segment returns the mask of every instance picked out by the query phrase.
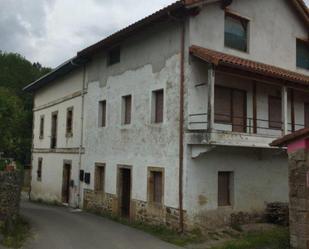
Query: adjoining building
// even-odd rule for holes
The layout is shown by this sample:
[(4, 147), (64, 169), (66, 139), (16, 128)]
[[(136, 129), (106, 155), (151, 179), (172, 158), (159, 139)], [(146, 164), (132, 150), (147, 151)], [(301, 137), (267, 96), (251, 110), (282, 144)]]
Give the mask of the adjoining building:
[(308, 9), (303, 1), (299, 0), (194, 0), (177, 2), (85, 49), (47, 75), (24, 89), (34, 93), (34, 105), (32, 198), (68, 203), (71, 206), (111, 213), (155, 224), (164, 224), (173, 228), (188, 229), (196, 226), (207, 229), (230, 223), (233, 216), (250, 222), (258, 218), (268, 202), (288, 202), (288, 171), (286, 150), (268, 146), (271, 141), (292, 131), (309, 126), (309, 82)]

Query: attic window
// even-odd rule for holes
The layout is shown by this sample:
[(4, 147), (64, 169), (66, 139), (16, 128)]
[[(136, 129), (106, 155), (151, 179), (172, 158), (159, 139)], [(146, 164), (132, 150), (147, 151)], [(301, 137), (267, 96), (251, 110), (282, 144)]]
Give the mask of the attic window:
[(112, 49), (108, 52), (108, 66), (110, 66), (116, 64), (120, 62), (120, 47), (118, 47), (120, 46), (116, 47)]
[(309, 43), (308, 41), (304, 41), (299, 39), (297, 39), (297, 47), (296, 51), (297, 57), (297, 67), (307, 69), (309, 69)]
[(225, 18), (225, 46), (231, 48), (246, 52), (248, 51), (248, 25), (249, 21), (248, 20), (237, 15), (232, 14), (230, 13), (226, 13)]

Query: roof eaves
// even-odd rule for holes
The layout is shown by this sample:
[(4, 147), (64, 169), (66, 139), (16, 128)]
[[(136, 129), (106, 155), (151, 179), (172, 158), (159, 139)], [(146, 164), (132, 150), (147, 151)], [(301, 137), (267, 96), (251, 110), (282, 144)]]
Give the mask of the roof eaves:
[(47, 74), (43, 76), (37, 80), (23, 88), (23, 91), (30, 92), (31, 92), (48, 83), (59, 77), (64, 75), (70, 72), (74, 69), (79, 67), (81, 65), (76, 62), (73, 61), (75, 61), (79, 58), (76, 57), (74, 57), (66, 61), (56, 68)]
[(270, 146), (275, 147), (284, 147), (288, 145), (290, 143), (300, 139), (304, 138), (304, 139), (309, 137), (309, 128), (303, 128), (305, 129), (301, 129), (295, 132), (282, 137), (274, 141), (270, 144)]

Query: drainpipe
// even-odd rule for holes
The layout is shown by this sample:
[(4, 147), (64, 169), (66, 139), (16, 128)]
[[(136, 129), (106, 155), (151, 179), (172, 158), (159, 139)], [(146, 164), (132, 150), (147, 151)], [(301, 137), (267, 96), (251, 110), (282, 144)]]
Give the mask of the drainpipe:
[[(84, 127), (84, 105), (85, 99), (84, 101), (85, 96), (86, 82), (86, 66), (84, 63), (83, 68), (83, 82), (81, 95), (82, 101), (82, 103), (81, 108), (82, 106), (81, 113), (81, 122), (80, 139), (79, 152), (78, 173), (78, 208), (80, 208), (81, 204), (81, 183), (79, 175), (82, 165), (82, 157), (83, 141), (84, 131), (83, 133)], [(72, 60), (72, 64), (74, 63)]]
[(184, 82), (185, 78), (184, 74), (185, 74), (184, 70), (185, 50), (185, 20), (184, 18), (181, 22), (181, 36), (180, 59), (180, 102), (179, 117), (180, 115), (179, 122), (179, 229), (180, 233), (184, 233), (184, 225), (183, 204), (183, 172), (184, 150)]

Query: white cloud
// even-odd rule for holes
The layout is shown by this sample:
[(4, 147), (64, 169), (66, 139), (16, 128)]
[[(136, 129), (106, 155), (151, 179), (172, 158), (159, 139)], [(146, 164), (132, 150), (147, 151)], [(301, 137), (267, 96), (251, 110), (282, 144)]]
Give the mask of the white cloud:
[[(0, 50), (11, 52), (17, 52), (23, 55), (31, 61), (38, 61), (44, 65), (54, 67), (76, 54), (76, 52), (100, 40), (114, 32), (130, 24), (175, 1), (176, 0), (163, 0), (147, 1), (123, 0), (119, 1), (113, 0), (0, 0)], [(309, 0), (305, 1), (309, 4)]]

